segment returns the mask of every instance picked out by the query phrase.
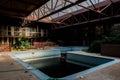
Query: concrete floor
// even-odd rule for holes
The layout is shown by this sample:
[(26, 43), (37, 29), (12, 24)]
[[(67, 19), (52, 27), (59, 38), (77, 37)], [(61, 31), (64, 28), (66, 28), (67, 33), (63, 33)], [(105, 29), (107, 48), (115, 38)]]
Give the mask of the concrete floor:
[[(102, 69), (98, 70), (86, 75), (81, 78), (82, 77), (77, 78), (77, 80), (120, 80), (120, 62), (117, 63)], [(84, 52), (80, 51), (76, 53), (80, 54), (91, 55), (98, 56), (102, 56), (99, 54), (95, 54), (91, 53), (91, 54)], [(119, 60), (120, 60), (120, 58), (114, 58)], [(103, 57), (107, 57), (109, 56), (105, 56)], [(112, 58), (114, 57), (109, 57)]]
[[(33, 74), (25, 69), (24, 67), (13, 59), (7, 54), (3, 54), (3, 52), (1, 56), (0, 54), (0, 80), (39, 80), (41, 79), (37, 79), (39, 78)], [(82, 77), (81, 79), (81, 77), (76, 79), (77, 80), (120, 80), (120, 62), (118, 63), (117, 63), (108, 67), (102, 69), (97, 71), (95, 71)], [(82, 52), (78, 52), (78, 54), (85, 54), (87, 53)], [(91, 54), (89, 55), (94, 55), (95, 54)], [(99, 56), (98, 54), (97, 56)], [(87, 54), (88, 55), (90, 54)]]
[(84, 78), (79, 78), (76, 80), (120, 80), (120, 62), (118, 63), (113, 65), (102, 69), (91, 73), (85, 76), (82, 77)]
[(6, 54), (2, 54), (4, 55), (0, 55), (0, 80), (41, 80), (39, 79), (33, 74), (25, 69), (24, 67), (14, 60), (9, 56)]

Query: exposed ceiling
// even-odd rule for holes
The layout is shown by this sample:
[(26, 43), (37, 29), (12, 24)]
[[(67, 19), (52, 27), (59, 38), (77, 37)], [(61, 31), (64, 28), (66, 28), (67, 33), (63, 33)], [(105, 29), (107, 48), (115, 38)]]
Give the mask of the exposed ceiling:
[(48, 1), (50, 0), (1, 0), (0, 3), (0, 15), (12, 17), (25, 17), (30, 14), (30, 13), (44, 4)]
[(54, 23), (55, 21), (58, 22), (54, 24), (52, 28), (53, 29), (58, 29), (63, 28), (67, 27), (66, 28), (74, 26), (84, 26), (82, 25), (87, 26), (85, 25), (90, 26), (91, 24), (93, 25), (97, 25), (101, 24), (100, 25), (102, 24), (111, 23), (111, 24), (116, 22), (117, 24), (120, 20), (120, 0), (105, 0), (104, 2), (100, 2), (100, 3), (94, 5), (95, 7), (94, 9), (93, 5), (89, 6), (90, 7), (84, 8), (79, 10), (65, 15), (55, 18), (53, 21)]

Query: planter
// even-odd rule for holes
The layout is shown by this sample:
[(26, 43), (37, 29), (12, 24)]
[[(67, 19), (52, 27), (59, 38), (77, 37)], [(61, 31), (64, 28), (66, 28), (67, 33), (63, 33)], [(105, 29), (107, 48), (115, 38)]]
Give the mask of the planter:
[(120, 44), (102, 44), (101, 47), (101, 54), (103, 55), (116, 57), (120, 57)]

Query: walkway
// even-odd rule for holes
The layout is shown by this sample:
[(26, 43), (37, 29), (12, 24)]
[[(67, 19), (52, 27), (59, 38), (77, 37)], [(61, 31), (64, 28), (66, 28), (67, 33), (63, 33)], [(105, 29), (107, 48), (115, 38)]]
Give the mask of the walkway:
[(82, 78), (76, 79), (79, 80), (120, 80), (120, 63), (115, 64), (113, 65), (102, 69), (91, 73), (87, 75)]
[[(82, 77), (83, 78), (79, 78), (76, 80), (120, 80), (120, 62), (115, 64), (114, 64), (105, 68), (101, 69), (97, 71), (95, 71), (89, 74)], [(98, 54), (91, 54), (80, 51), (76, 53), (81, 54), (92, 55), (97, 56), (102, 56)], [(120, 58), (116, 58), (119, 59), (120, 59)]]
[[(0, 80), (39, 80), (35, 75), (28, 71), (21, 65), (9, 56), (7, 54), (3, 54), (1, 55), (0, 56)], [(108, 67), (102, 69), (91, 73), (86, 75), (81, 78), (77, 78), (77, 80), (120, 80), (120, 62), (118, 63), (117, 63)], [(83, 54), (82, 52), (78, 52), (79, 54)], [(85, 52), (84, 54), (86, 54)]]
[(28, 71), (22, 66), (14, 60), (9, 56), (6, 54), (2, 54), (4, 55), (0, 55), (0, 80), (39, 80), (35, 75)]

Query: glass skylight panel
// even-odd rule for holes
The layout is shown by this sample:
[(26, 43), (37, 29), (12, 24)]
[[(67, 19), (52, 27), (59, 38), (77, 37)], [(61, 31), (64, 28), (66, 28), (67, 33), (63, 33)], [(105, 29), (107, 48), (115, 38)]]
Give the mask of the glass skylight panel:
[[(29, 15), (32, 16), (29, 18), (33, 17), (37, 18), (35, 19), (40, 18), (49, 14), (66, 6), (71, 5), (69, 4), (74, 3), (79, 0), (71, 0), (67, 1), (63, 0), (49, 0), (46, 4), (41, 7), (33, 12), (33, 13), (30, 13), (33, 15)], [(75, 6), (70, 7), (66, 9), (56, 13), (52, 15), (50, 15), (50, 17), (55, 18), (68, 14), (74, 12), (78, 10), (83, 9), (83, 7), (87, 7), (92, 5), (95, 4), (99, 3), (103, 1), (106, 1), (104, 0), (93, 0), (89, 1), (91, 0), (87, 0), (85, 1), (80, 3), (75, 5)], [(34, 14), (34, 17), (33, 14), (35, 11), (37, 14)], [(38, 17), (35, 17), (36, 16)]]
[[(83, 9), (83, 7), (78, 6), (81, 5), (85, 7), (91, 6), (92, 5), (90, 1), (90, 0), (86, 0), (86, 1), (83, 2), (78, 5), (76, 5), (64, 10), (61, 12), (59, 12), (59, 16), (55, 14), (56, 15), (52, 15), (52, 18), (56, 18), (64, 15), (78, 10)], [(91, 0), (93, 2), (93, 4), (94, 4), (101, 2), (106, 0), (98, 0), (100, 1), (96, 0)], [(69, 0), (72, 2), (78, 1), (76, 0)], [(61, 13), (63, 12), (68, 12), (66, 13)], [(69, 3), (67, 2), (67, 4), (71, 4)]]

